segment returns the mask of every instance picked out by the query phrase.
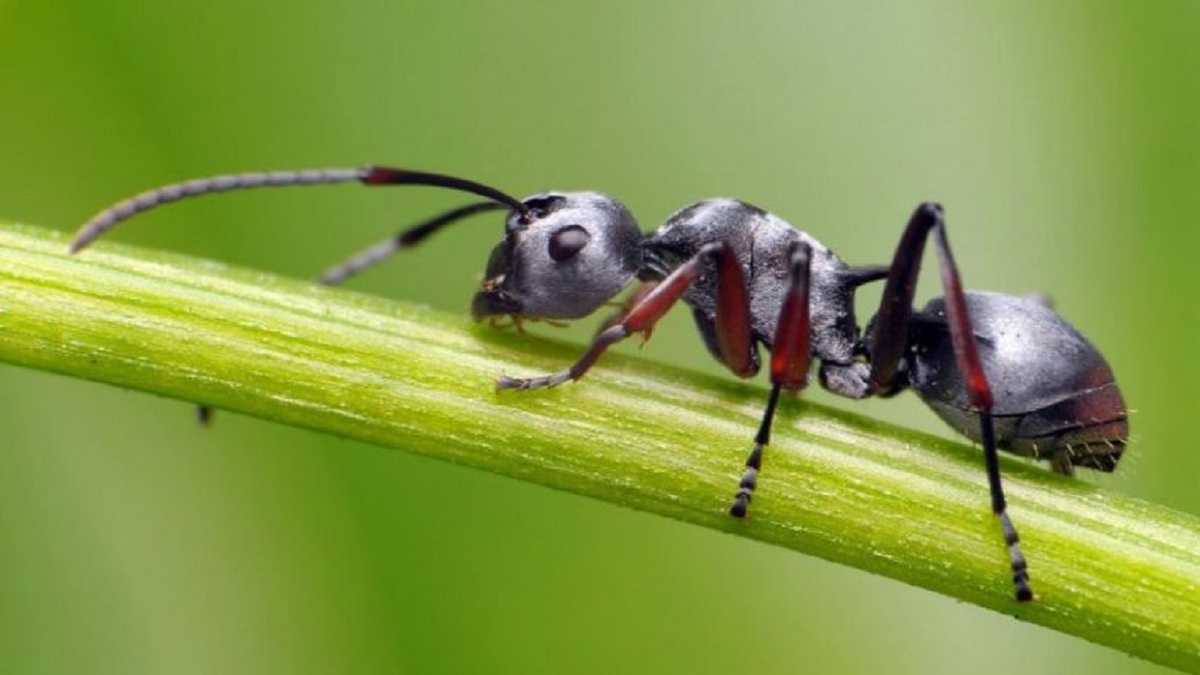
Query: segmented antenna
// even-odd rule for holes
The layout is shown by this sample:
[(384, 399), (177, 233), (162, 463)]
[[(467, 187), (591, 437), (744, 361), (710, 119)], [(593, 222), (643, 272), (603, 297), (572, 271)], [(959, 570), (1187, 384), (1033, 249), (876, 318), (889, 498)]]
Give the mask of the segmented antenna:
[(509, 207), (521, 214), (523, 221), (529, 217), (527, 207), (518, 200), (494, 188), (472, 181), (445, 175), (377, 166), (355, 169), (344, 168), (235, 174), (196, 179), (168, 185), (144, 192), (101, 211), (81, 227), (69, 247), (69, 253), (75, 253), (121, 222), (141, 212), (188, 197), (220, 192), (243, 189), (331, 184), (356, 181), (368, 186), (395, 185), (424, 185), (447, 188), (476, 194)]
[(445, 226), (457, 221), (476, 214), (505, 208), (505, 204), (489, 201), (468, 204), (446, 212), (421, 222), (356, 254), (339, 264), (326, 270), (319, 279), (320, 283), (326, 285), (337, 285), (354, 275), (381, 262), (400, 250), (415, 246), (427, 237)]
[(226, 191), (264, 187), (280, 187), (298, 185), (330, 184), (353, 181), (362, 181), (366, 175), (366, 169), (326, 169), (296, 171), (234, 174), (195, 179), (167, 185), (143, 192), (99, 212), (79, 229), (69, 248), (70, 253), (77, 252), (122, 221), (144, 211), (188, 197)]

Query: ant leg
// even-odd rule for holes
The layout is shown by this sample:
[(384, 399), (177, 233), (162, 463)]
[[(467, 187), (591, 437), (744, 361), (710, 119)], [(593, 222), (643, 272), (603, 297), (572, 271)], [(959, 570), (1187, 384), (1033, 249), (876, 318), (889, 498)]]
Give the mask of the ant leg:
[(960, 276), (947, 239), (942, 206), (926, 202), (917, 208), (905, 230), (896, 251), (882, 298), (870, 351), (872, 363), (871, 384), (874, 393), (894, 393), (897, 387), (897, 372), (908, 344), (908, 326), (912, 313), (912, 301), (925, 243), (932, 230), (937, 251), (951, 338), (959, 372), (962, 376), (970, 405), (979, 416), (980, 434), (991, 498), (992, 511), (999, 521), (1008, 550), (1017, 600), (1023, 602), (1033, 600), (1026, 560), (1020, 549), (1018, 535), (1008, 515), (1000, 474), (992, 411), (993, 396), (978, 354)]
[(1069, 477), (1074, 477), (1075, 473), (1074, 466), (1071, 457), (1071, 451), (1069, 447), (1056, 452), (1050, 457), (1052, 469), (1057, 473)]
[(726, 244), (719, 242), (706, 245), (690, 259), (674, 270), (635, 304), (617, 324), (606, 328), (597, 334), (589, 348), (579, 360), (568, 368), (547, 376), (524, 379), (501, 376), (496, 382), (496, 388), (524, 390), (550, 387), (581, 378), (607, 349), (611, 345), (637, 333), (647, 333), (706, 271), (706, 262), (712, 258), (717, 264), (718, 324), (741, 328), (719, 331), (722, 357), (727, 366), (736, 373), (753, 373), (752, 345), (747, 314), (749, 305), (744, 275), (736, 257)]
[(810, 250), (807, 244), (799, 243), (792, 249), (789, 282), (780, 311), (771, 351), (770, 376), (772, 386), (760, 426), (754, 440), (754, 445), (746, 461), (744, 474), (729, 511), (730, 515), (740, 518), (745, 517), (756, 486), (757, 476), (760, 471), (764, 447), (768, 445), (772, 423), (781, 390), (796, 391), (806, 386), (811, 357), (809, 301)]
[[(610, 327), (621, 324), (630, 312), (653, 291), (659, 282), (655, 281), (646, 281), (639, 286), (623, 301), (615, 301), (605, 304), (618, 308), (613, 313), (606, 317), (597, 329), (595, 335), (599, 334)], [(643, 342), (649, 339), (652, 332), (652, 328), (643, 333)]]

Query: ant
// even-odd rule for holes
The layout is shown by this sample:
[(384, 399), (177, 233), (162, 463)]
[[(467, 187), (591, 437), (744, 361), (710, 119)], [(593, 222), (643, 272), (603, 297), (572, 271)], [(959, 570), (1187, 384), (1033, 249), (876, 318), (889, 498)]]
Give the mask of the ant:
[[(1113, 472), (1128, 439), (1127, 409), (1103, 355), (1048, 305), (1033, 298), (964, 290), (947, 238), (943, 207), (933, 202), (915, 208), (889, 266), (850, 266), (814, 238), (758, 207), (732, 199), (708, 199), (677, 210), (655, 233), (643, 234), (629, 210), (614, 198), (595, 192), (544, 192), (519, 200), (481, 183), (445, 175), (370, 165), (365, 168), (227, 175), (187, 181), (144, 192), (100, 212), (80, 229), (69, 250), (74, 254), (121, 221), (145, 210), (186, 197), (249, 188), (358, 182), (368, 186), (421, 185), (453, 189), (486, 198), (423, 221), (324, 273), (320, 283), (334, 285), (402, 249), (412, 247), (443, 227), (481, 212), (507, 210), (504, 236), (491, 252), (481, 287), (471, 302), (475, 320), (577, 320), (595, 312), (637, 279), (645, 283), (602, 328), (576, 363), (558, 373), (525, 379), (501, 376), (495, 384), (500, 391), (548, 388), (582, 377), (610, 346), (636, 333), (648, 334), (658, 320), (680, 300), (690, 306), (698, 331), (711, 354), (740, 378), (752, 377), (760, 369), (759, 344), (770, 351), (770, 393), (729, 513), (744, 519), (753, 497), (780, 394), (804, 389), (814, 359), (823, 388), (846, 398), (889, 397), (910, 388), (950, 426), (983, 447), (992, 511), (999, 521), (1008, 552), (1017, 601), (1034, 599), (1017, 532), (1007, 512), (997, 455), (999, 449), (1050, 461), (1053, 471), (1073, 476), (1075, 466)], [(912, 304), (924, 247), (931, 234), (938, 257), (944, 295), (916, 311)], [(880, 308), (863, 330), (854, 316), (854, 294), (861, 285), (885, 279)]]

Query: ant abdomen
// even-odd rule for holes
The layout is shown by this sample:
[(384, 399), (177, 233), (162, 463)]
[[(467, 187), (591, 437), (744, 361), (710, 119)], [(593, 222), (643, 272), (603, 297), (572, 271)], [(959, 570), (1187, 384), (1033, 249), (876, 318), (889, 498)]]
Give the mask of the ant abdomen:
[[(1049, 306), (1033, 299), (989, 292), (965, 293), (980, 357), (994, 398), (993, 412), (997, 444), (1002, 450), (1053, 461), (1055, 470), (1069, 474), (1073, 465), (1112, 472), (1128, 440), (1127, 410), (1111, 370), (1098, 350)], [(906, 377), (911, 387), (946, 422), (972, 439), (979, 440), (978, 415), (970, 406), (956, 363), (942, 299), (938, 297), (912, 318)]]

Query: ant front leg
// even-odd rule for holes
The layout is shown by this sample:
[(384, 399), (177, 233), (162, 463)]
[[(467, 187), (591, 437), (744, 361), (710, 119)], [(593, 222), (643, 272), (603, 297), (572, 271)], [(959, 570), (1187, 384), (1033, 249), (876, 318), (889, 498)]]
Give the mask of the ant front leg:
[(742, 376), (752, 375), (758, 366), (752, 346), (748, 318), (749, 305), (744, 275), (736, 257), (727, 244), (720, 242), (706, 245), (700, 251), (639, 298), (618, 322), (600, 331), (582, 357), (569, 368), (547, 376), (524, 379), (501, 376), (496, 383), (497, 389), (531, 390), (550, 387), (581, 378), (611, 345), (637, 333), (646, 334), (680, 300), (683, 295), (703, 274), (710, 259), (716, 262), (718, 324), (740, 328), (719, 331), (718, 340), (722, 359), (731, 370)]
[[(623, 301), (615, 301), (605, 304), (618, 308), (597, 327), (595, 334), (598, 335), (605, 330), (613, 326), (621, 324), (631, 311), (649, 295), (659, 283), (658, 281), (645, 281), (640, 285)], [(652, 329), (643, 333), (643, 343), (650, 339)]]
[(939, 204), (924, 203), (914, 212), (897, 248), (882, 298), (870, 347), (871, 365), (871, 386), (874, 393), (889, 394), (897, 391), (898, 371), (908, 345), (908, 328), (912, 313), (912, 302), (925, 243), (932, 230), (938, 257), (950, 334), (957, 365), (971, 407), (979, 416), (980, 434), (994, 515), (999, 519), (1005, 542), (1009, 552), (1016, 599), (1022, 602), (1033, 600), (1026, 560), (1020, 549), (1018, 535), (1008, 515), (1000, 474), (992, 411), (993, 395), (979, 356), (960, 276), (946, 236), (943, 209)]
[[(806, 385), (811, 358), (810, 342), (811, 328), (809, 309), (810, 247), (802, 242), (794, 245), (790, 256), (789, 281), (781, 307), (771, 350), (770, 377), (772, 386), (760, 426), (754, 440), (754, 445), (746, 461), (744, 474), (729, 511), (732, 516), (742, 518), (746, 516), (761, 467), (763, 451), (768, 444), (774, 416), (781, 390), (797, 391)], [(718, 325), (718, 336), (732, 327)]]

